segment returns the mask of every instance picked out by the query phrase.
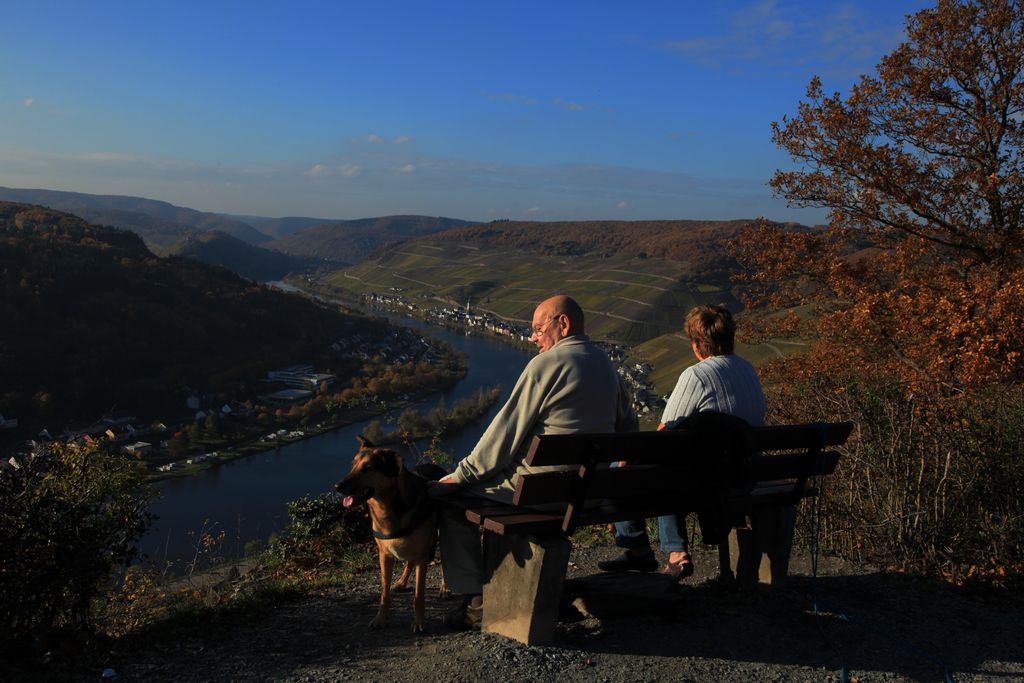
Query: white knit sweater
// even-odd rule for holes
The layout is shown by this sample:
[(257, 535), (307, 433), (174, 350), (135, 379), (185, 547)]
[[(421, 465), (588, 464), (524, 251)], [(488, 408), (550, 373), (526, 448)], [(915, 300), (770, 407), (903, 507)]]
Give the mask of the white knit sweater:
[(712, 356), (687, 368), (680, 376), (663, 413), (662, 422), (670, 428), (683, 419), (698, 412), (715, 411), (740, 417), (753, 426), (762, 425), (766, 409), (761, 383), (753, 366), (742, 358), (733, 354)]

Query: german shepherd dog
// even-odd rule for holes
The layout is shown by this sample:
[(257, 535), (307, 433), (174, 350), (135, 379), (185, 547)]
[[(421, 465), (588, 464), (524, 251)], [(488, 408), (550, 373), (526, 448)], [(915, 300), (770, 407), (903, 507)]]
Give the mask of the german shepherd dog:
[(378, 447), (359, 434), (360, 447), (354, 457), (351, 472), (334, 487), (343, 497), (342, 504), (348, 508), (366, 502), (371, 513), (373, 533), (378, 549), (381, 578), (381, 593), (379, 610), (369, 625), (372, 629), (381, 628), (387, 623), (395, 559), (406, 562), (402, 576), (393, 587), (404, 588), (414, 566), (416, 571), (415, 580), (413, 633), (424, 633), (424, 615), (427, 567), (432, 558), (437, 539), (437, 519), (436, 510), (428, 493), (428, 482), (447, 475), (443, 469), (433, 464), (419, 465), (413, 472), (406, 468), (402, 456), (393, 450)]

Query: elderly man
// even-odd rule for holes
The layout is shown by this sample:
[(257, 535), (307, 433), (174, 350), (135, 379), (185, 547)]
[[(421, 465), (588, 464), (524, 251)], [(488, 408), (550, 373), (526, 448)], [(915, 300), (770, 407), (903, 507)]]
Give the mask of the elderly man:
[[(511, 503), (517, 475), (558, 468), (531, 468), (523, 462), (533, 436), (544, 434), (634, 431), (637, 425), (629, 397), (607, 355), (584, 335), (584, 318), (582, 310), (572, 298), (559, 294), (544, 301), (533, 312), (531, 340), (538, 346), (538, 355), (527, 364), (506, 403), (495, 417), (472, 452), (460, 462), (454, 472), (437, 483), (432, 492), (435, 496), (461, 495)], [(447, 585), (453, 592), (464, 595), (462, 607), (450, 614), (446, 620), (451, 626), (478, 625), (481, 612), (482, 579), (484, 568), (479, 529), (466, 521), (461, 509), (451, 507), (441, 514), (441, 558)]]

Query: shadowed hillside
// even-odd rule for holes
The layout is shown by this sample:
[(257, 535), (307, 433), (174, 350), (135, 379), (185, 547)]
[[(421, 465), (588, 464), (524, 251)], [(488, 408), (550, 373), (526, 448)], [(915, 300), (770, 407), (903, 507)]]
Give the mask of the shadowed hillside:
[(250, 283), (225, 270), (185, 258), (156, 258), (133, 233), (89, 224), (79, 218), (40, 207), (0, 202), (0, 366), (0, 413), (11, 416), (36, 415), (53, 419), (86, 415), (94, 419), (115, 404), (126, 407), (143, 404), (157, 409), (170, 405), (182, 407), (181, 387), (218, 390), (263, 374), (270, 367), (308, 361), (344, 374), (329, 353), (329, 344), (344, 337), (380, 327), (384, 324), (345, 315), (302, 298)]
[(254, 246), (219, 231), (213, 231), (190, 236), (164, 253), (169, 256), (182, 256), (195, 259), (209, 264), (221, 266), (252, 280), (267, 281), (280, 279), (289, 273), (315, 267), (323, 262), (318, 260), (291, 256), (275, 251)]
[(328, 223), (337, 222), (330, 219), (322, 218), (298, 217), (285, 217), (277, 218), (253, 216), (233, 216), (233, 217), (250, 225), (262, 233), (273, 239), (283, 238), (309, 228)]
[(263, 246), (293, 255), (350, 263), (357, 263), (376, 250), (390, 243), (400, 242), (467, 225), (466, 221), (448, 218), (423, 216), (387, 216), (336, 222), (312, 227), (290, 236), (271, 242)]

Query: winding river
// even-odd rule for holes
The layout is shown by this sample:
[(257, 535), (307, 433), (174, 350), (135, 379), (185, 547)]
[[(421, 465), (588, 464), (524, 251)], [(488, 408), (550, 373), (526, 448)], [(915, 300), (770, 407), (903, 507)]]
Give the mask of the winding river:
[[(272, 533), (281, 531), (287, 523), (286, 505), (288, 501), (333, 490), (333, 484), (347, 472), (357, 445), (355, 438), (371, 420), (366, 420), (270, 451), (225, 463), (190, 477), (160, 481), (155, 485), (160, 495), (149, 507), (158, 517), (139, 546), (149, 560), (177, 566), (196, 557), (199, 538), (205, 533), (224, 538), (218, 551), (230, 557), (241, 556), (245, 543), (257, 539), (265, 542)], [(502, 343), (492, 337), (466, 336), (416, 321), (404, 319), (396, 322), (415, 328), (444, 341), (468, 356), (468, 375), (449, 391), (426, 398), (420, 407), (432, 407), (442, 395), (447, 405), (472, 394), (479, 388), (501, 384), (502, 396), (485, 417), (461, 432), (443, 440), (444, 448), (459, 458), (468, 454), (496, 412), (506, 399), (531, 354)]]

